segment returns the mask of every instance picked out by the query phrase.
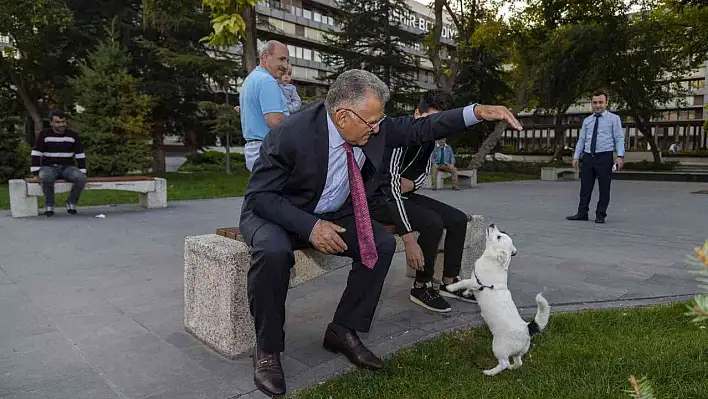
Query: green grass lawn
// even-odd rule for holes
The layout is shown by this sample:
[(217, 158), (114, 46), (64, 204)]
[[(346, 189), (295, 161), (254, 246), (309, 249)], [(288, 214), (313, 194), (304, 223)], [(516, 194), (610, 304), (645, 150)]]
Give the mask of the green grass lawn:
[[(170, 173), (162, 173), (150, 175), (167, 178), (168, 187), (168, 201), (220, 198), (242, 196), (245, 191), (249, 174), (245, 169), (238, 169), (230, 176), (220, 172)], [(139, 197), (137, 193), (108, 190), (100, 190), (92, 191), (86, 190), (81, 195), (80, 206), (138, 203)], [(499, 172), (481, 172), (478, 177), (479, 183), (485, 183), (517, 180), (534, 179), (538, 177), (528, 175)], [(0, 185), (0, 209), (10, 209), (8, 185)], [(64, 206), (68, 193), (57, 194), (56, 204), (60, 207)], [(44, 206), (43, 196), (39, 200), (39, 207)]]
[(480, 171), (478, 174), (478, 183), (486, 183), (501, 182), (523, 180), (539, 180), (539, 176), (535, 175), (523, 174), (519, 173), (499, 172), (489, 172)]
[(387, 361), (384, 371), (376, 372), (356, 370), (294, 395), (296, 399), (381, 398), (410, 399), (454, 398), (535, 399), (571, 399), (630, 398), (625, 390), (631, 389), (628, 380), (630, 375), (649, 377), (662, 398), (708, 398), (708, 330), (694, 324), (683, 314), (686, 310), (685, 303), (651, 308), (592, 311), (552, 315), (548, 327), (534, 339), (534, 346), (524, 359), (523, 368), (504, 372), (494, 377), (483, 376), (482, 370), (497, 365), (491, 349), (492, 336), (486, 326), (448, 334), (403, 350)]
[[(221, 172), (179, 173), (166, 173), (150, 174), (150, 176), (162, 177), (167, 179), (168, 191), (167, 195), (168, 201), (203, 199), (231, 197), (242, 196), (245, 191), (249, 175), (246, 169), (235, 171), (231, 176)], [(86, 190), (81, 195), (80, 206), (139, 203), (139, 193), (109, 190), (98, 190), (92, 191)], [(0, 185), (0, 209), (10, 209), (8, 185)], [(57, 194), (56, 204), (60, 207), (64, 206), (68, 193)], [(44, 205), (42, 196), (39, 200), (40, 207)]]

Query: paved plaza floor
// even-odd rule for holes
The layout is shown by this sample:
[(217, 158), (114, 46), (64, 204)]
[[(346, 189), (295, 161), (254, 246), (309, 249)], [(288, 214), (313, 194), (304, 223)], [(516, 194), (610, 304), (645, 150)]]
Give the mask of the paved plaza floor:
[[(72, 218), (61, 211), (52, 218), (13, 219), (3, 210), (0, 219), (0, 398), (51, 398), (192, 399), (261, 398), (252, 381), (251, 359), (227, 361), (191, 337), (183, 328), (183, 237), (214, 232), (215, 228), (238, 225), (241, 198), (200, 201), (170, 202), (168, 209), (145, 210), (133, 205), (83, 208)], [(697, 287), (682, 258), (705, 239), (707, 195), (691, 194), (705, 184), (614, 181), (607, 224), (565, 221), (565, 216), (575, 212), (579, 183), (530, 181), (487, 184), (460, 191), (443, 190), (427, 194), (496, 223), (512, 235), (519, 253), (512, 262), (509, 284), (516, 302), (526, 315), (533, 314), (533, 296), (542, 289), (556, 312), (608, 306), (626, 306), (691, 298)], [(340, 270), (292, 289), (288, 297), (284, 364), (289, 391), (306, 387), (350, 368), (349, 362), (322, 349), (321, 339), (343, 289), (347, 270)], [(404, 254), (397, 254), (390, 271), (371, 333), (362, 336), (376, 354), (383, 355), (450, 330), (482, 323), (477, 305), (452, 301), (453, 311), (445, 316), (429, 313), (409, 302), (408, 293), (412, 280), (405, 276)]]

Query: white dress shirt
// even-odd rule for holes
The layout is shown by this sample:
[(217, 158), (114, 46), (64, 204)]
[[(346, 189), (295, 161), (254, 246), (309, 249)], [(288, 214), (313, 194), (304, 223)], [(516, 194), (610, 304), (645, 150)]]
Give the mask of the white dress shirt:
[[(320, 214), (332, 212), (337, 210), (343, 205), (350, 193), (346, 150), (343, 145), (345, 142), (328, 114), (327, 114), (327, 118), (329, 137), (329, 146), (328, 167), (325, 187), (318, 203), (314, 211), (315, 214)], [(352, 145), (354, 155), (358, 165), (361, 170), (366, 159), (362, 149)]]

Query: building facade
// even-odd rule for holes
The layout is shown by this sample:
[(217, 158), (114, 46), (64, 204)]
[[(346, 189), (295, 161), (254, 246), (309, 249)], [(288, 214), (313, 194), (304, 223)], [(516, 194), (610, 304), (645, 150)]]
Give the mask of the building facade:
[[(326, 83), (319, 79), (330, 72), (331, 68), (322, 62), (322, 53), (326, 51), (325, 37), (329, 31), (339, 30), (335, 17), (339, 6), (332, 0), (266, 0), (257, 4), (256, 9), (258, 17), (258, 37), (259, 47), (271, 39), (279, 40), (288, 46), (290, 61), (293, 66), (293, 79), (301, 97), (305, 99), (322, 98), (326, 92)], [(413, 0), (408, 0), (408, 4), (413, 12), (409, 15), (400, 16), (401, 24), (408, 31), (422, 35), (428, 32), (434, 24), (433, 10)], [(412, 77), (423, 90), (435, 87), (432, 65), (427, 58), (421, 45), (404, 48), (409, 52), (419, 57), (421, 67)], [(443, 47), (454, 47), (455, 27), (446, 14), (441, 40)]]

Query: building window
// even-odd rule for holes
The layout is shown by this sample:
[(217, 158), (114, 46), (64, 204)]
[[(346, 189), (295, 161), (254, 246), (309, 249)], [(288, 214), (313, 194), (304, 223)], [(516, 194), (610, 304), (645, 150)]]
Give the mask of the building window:
[(302, 25), (296, 25), (295, 33), (296, 35), (301, 37), (305, 36), (305, 27)]
[(313, 21), (321, 23), (322, 21), (322, 15), (319, 13), (315, 11), (313, 13), (314, 16)]
[(312, 60), (312, 50), (308, 49), (303, 49), (303, 59), (308, 60)]
[(302, 17), (302, 8), (293, 6), (291, 8), (293, 14), (299, 17)]
[(296, 47), (296, 53), (295, 57), (301, 59), (303, 58), (303, 49), (299, 47)]
[(288, 48), (288, 52), (290, 57), (294, 57), (296, 53), (296, 47), (291, 45), (288, 45), (287, 48)]
[(320, 62), (322, 62), (321, 55), (319, 51), (317, 51), (313, 50), (313, 61)]
[(695, 95), (693, 98), (693, 105), (703, 105), (704, 103), (704, 96), (702, 95)]
[(303, 18), (308, 19), (312, 19), (312, 12), (310, 10), (304, 9), (303, 10)]

